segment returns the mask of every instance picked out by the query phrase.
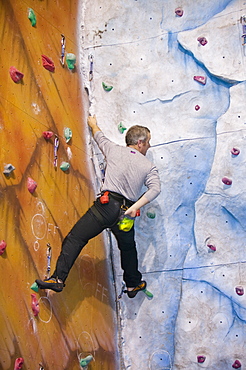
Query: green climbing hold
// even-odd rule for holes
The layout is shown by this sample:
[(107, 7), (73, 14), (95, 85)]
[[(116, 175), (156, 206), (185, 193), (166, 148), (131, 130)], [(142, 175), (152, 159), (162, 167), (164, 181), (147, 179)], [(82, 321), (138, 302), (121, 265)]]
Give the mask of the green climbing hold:
[(75, 68), (76, 58), (76, 56), (72, 53), (67, 53), (66, 56), (66, 62), (69, 69), (72, 70)]
[(72, 136), (72, 132), (70, 128), (66, 127), (65, 129), (64, 127), (64, 136), (66, 140), (66, 144), (67, 143), (71, 140)]
[(31, 22), (31, 24), (34, 28), (36, 25), (36, 16), (32, 8), (28, 8), (28, 18)]
[(103, 89), (108, 92), (112, 90), (113, 88), (113, 86), (107, 85), (103, 82), (102, 83)]
[(88, 355), (88, 356), (80, 360), (80, 365), (83, 369), (83, 367), (87, 367), (89, 363), (93, 360), (93, 356), (92, 355)]
[(118, 125), (118, 128), (119, 132), (123, 134), (126, 129), (126, 128), (121, 121)]
[(149, 209), (147, 212), (147, 217), (151, 219), (154, 219), (156, 216), (155, 211), (153, 209)]
[(62, 162), (60, 166), (60, 169), (65, 172), (66, 171), (69, 169), (70, 165), (68, 162)]
[(39, 288), (36, 282), (35, 282), (31, 285), (31, 289), (36, 292), (38, 292)]

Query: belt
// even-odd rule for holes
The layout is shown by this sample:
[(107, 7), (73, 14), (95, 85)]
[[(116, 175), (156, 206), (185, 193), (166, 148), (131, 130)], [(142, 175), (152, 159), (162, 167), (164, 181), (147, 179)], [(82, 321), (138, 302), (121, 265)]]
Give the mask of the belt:
[(127, 206), (129, 207), (133, 205), (135, 202), (130, 200), (126, 198), (122, 195), (114, 192), (109, 191), (110, 196), (114, 199), (121, 202)]

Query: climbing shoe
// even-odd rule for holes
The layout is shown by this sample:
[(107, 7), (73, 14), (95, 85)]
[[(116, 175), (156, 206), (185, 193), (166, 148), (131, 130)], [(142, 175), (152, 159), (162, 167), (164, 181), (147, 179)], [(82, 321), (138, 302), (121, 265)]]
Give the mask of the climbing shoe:
[(133, 290), (129, 291), (130, 290), (125, 290), (125, 291), (127, 294), (129, 298), (134, 298), (137, 294), (140, 290), (141, 291), (145, 290), (147, 285), (145, 281), (141, 281), (139, 285), (134, 288)]
[(35, 280), (40, 290), (41, 289), (50, 289), (56, 292), (60, 292), (64, 289), (62, 288), (66, 285), (62, 282), (59, 282), (59, 280), (54, 278), (48, 278), (50, 279), (40, 280), (39, 279)]

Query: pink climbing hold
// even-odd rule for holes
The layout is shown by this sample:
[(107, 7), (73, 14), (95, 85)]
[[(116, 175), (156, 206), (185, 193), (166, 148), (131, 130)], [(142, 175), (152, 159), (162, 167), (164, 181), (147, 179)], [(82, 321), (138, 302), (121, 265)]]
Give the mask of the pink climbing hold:
[(240, 150), (234, 147), (234, 148), (231, 149), (231, 154), (235, 156), (239, 155), (240, 154)]
[(226, 177), (224, 177), (223, 176), (222, 181), (225, 185), (231, 185), (232, 184), (232, 180)]
[(32, 178), (28, 177), (27, 182), (27, 187), (29, 191), (29, 192), (33, 194), (37, 187), (37, 184)]
[(40, 310), (39, 303), (36, 297), (36, 295), (37, 294), (33, 293), (31, 295), (31, 306), (34, 316), (38, 316)]
[(240, 296), (244, 295), (244, 288), (241, 286), (237, 286), (235, 289), (236, 293)]
[(206, 80), (207, 80), (206, 76), (194, 76), (193, 79), (198, 82), (204, 85), (206, 84)]
[(182, 17), (184, 12), (183, 13), (183, 9), (180, 7), (179, 7), (175, 9), (175, 14), (180, 17)]
[(196, 104), (195, 109), (197, 112), (200, 108), (200, 106), (198, 105), (197, 106)]
[(216, 250), (216, 246), (215, 246), (211, 244), (207, 244), (207, 246), (211, 251), (215, 252)]
[(9, 70), (10, 76), (12, 80), (16, 83), (18, 83), (24, 76), (24, 74), (17, 70), (15, 67), (11, 66)]
[(48, 57), (44, 55), (41, 55), (42, 59), (42, 61), (43, 67), (51, 72), (54, 72), (55, 70), (55, 66), (52, 60)]
[(24, 365), (24, 359), (22, 358), (17, 358), (15, 361), (14, 370), (21, 370), (22, 368), (23, 363)]
[(235, 360), (235, 361), (232, 366), (232, 368), (237, 369), (241, 368), (241, 362), (239, 360)]
[(3, 254), (5, 250), (7, 245), (5, 241), (3, 239), (0, 243), (0, 255), (2, 255)]
[(200, 363), (204, 363), (206, 359), (206, 357), (204, 356), (197, 356), (197, 362)]
[(51, 138), (52, 137), (54, 133), (51, 131), (44, 131), (43, 133), (43, 137), (47, 140)]
[(207, 39), (204, 37), (198, 37), (197, 40), (202, 46), (205, 46), (207, 43)]

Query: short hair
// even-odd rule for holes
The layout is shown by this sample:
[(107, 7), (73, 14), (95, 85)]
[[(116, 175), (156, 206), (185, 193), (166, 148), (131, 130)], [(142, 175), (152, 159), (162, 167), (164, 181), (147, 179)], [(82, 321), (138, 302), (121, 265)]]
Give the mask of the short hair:
[(135, 145), (139, 142), (137, 141), (140, 140), (144, 142), (147, 140), (150, 133), (150, 130), (146, 127), (138, 125), (133, 125), (135, 126), (130, 127), (127, 132), (125, 137), (125, 141), (127, 146), (131, 145)]

